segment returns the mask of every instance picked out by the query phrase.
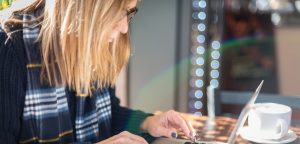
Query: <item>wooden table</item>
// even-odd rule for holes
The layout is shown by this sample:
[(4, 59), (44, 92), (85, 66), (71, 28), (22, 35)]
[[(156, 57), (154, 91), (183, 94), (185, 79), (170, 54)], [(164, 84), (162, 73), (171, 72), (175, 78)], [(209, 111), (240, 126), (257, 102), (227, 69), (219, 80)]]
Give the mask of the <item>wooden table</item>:
[[(209, 141), (214, 142), (212, 141), (222, 142), (226, 143), (230, 135), (230, 134), (234, 127), (237, 120), (235, 118), (223, 117), (208, 118), (207, 116), (196, 117), (188, 114), (183, 115), (191, 121), (193, 125), (197, 132), (197, 139), (203, 141)], [(168, 142), (166, 141), (170, 141), (173, 144), (177, 143), (178, 141), (178, 144), (183, 144), (189, 139), (181, 132), (179, 132), (178, 135), (180, 140), (174, 140), (163, 138), (163, 143), (161, 138), (157, 140), (152, 144), (158, 144), (162, 143), (167, 144)], [(300, 132), (300, 126), (291, 126), (290, 129), (294, 131), (298, 136), (298, 139), (295, 141), (291, 143), (293, 144), (300, 144), (300, 138), (299, 140)], [(241, 138), (242, 137), (238, 136), (235, 141), (236, 144), (252, 144), (254, 143)]]

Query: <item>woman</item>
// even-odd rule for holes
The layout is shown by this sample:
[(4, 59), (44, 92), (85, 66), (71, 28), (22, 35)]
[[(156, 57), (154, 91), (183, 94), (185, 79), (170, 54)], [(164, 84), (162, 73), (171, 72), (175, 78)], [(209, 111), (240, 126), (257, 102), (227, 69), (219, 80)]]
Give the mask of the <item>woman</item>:
[(164, 136), (172, 138), (177, 136), (176, 129), (181, 129), (189, 137), (193, 137), (195, 129), (179, 114), (173, 110), (157, 115), (147, 114), (143, 112), (132, 110), (119, 106), (119, 101), (116, 97), (113, 88), (117, 77), (122, 67), (126, 65), (129, 57), (129, 44), (128, 23), (137, 11), (137, 0), (36, 0), (25, 8), (13, 11), (10, 17), (1, 22), (0, 39), (0, 143), (72, 143), (81, 142), (105, 144), (142, 143), (148, 143), (141, 137), (141, 133), (148, 133), (152, 136), (157, 137)]

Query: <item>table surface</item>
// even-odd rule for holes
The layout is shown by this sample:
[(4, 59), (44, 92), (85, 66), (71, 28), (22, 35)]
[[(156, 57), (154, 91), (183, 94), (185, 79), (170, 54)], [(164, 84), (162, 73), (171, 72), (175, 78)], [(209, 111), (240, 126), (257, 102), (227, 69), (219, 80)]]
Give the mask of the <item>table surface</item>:
[[(234, 118), (224, 117), (220, 117), (210, 118), (206, 116), (196, 117), (185, 113), (184, 117), (186, 117), (192, 124), (196, 130), (197, 135), (196, 136), (197, 140), (203, 141), (214, 142), (222, 142), (226, 143), (230, 135), (230, 134), (234, 127), (237, 120)], [(153, 142), (153, 144), (158, 144), (162, 143), (166, 144), (170, 143), (175, 144), (184, 144), (188, 141), (188, 137), (184, 136), (183, 132), (178, 131), (178, 139), (174, 139), (160, 138)], [(292, 142), (294, 144), (300, 144), (300, 126), (295, 126), (295, 125), (290, 127), (290, 130), (294, 131), (297, 135), (298, 137), (296, 141)], [(236, 144), (253, 144), (253, 142), (248, 141), (238, 136), (235, 141)]]

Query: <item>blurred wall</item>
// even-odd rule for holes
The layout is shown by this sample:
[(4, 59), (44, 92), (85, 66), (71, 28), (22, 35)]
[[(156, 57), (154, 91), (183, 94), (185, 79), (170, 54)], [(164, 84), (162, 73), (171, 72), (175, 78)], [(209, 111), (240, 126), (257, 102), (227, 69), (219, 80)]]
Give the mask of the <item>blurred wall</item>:
[(175, 82), (175, 72), (174, 68), (176, 47), (176, 34), (177, 12), (177, 0), (142, 0), (139, 7), (139, 11), (132, 21), (131, 29), (132, 47), (133, 45), (132, 54), (130, 59), (129, 72), (129, 105), (131, 108), (144, 110), (148, 112), (153, 112), (157, 110), (166, 110), (174, 108)]
[(128, 102), (127, 87), (127, 67), (124, 67), (120, 73), (116, 83), (116, 95), (120, 100), (120, 105), (123, 106), (128, 106)]
[(285, 95), (291, 95), (300, 96), (300, 87), (299, 89), (300, 81), (300, 55), (299, 57), (300, 51), (300, 37), (299, 39), (300, 31), (300, 27), (280, 27), (275, 30), (277, 54), (279, 82), (279, 90), (280, 94)]

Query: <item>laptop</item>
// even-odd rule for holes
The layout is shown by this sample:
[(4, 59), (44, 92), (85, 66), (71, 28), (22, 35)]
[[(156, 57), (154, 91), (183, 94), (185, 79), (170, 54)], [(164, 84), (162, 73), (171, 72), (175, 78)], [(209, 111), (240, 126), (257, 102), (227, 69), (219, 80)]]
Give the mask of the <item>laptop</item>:
[(234, 144), (234, 142), (236, 138), (239, 134), (239, 131), (243, 126), (248, 116), (248, 114), (252, 106), (254, 105), (255, 101), (257, 98), (262, 86), (264, 81), (262, 80), (261, 82), (254, 93), (251, 97), (247, 104), (244, 107), (241, 112), (239, 116), (236, 124), (233, 130), (230, 135), (229, 139), (228, 139), (227, 143), (219, 142), (214, 142), (200, 141), (196, 141), (196, 143), (194, 143), (190, 141), (185, 140), (173, 139), (162, 138), (158, 140), (153, 142), (152, 144)]

